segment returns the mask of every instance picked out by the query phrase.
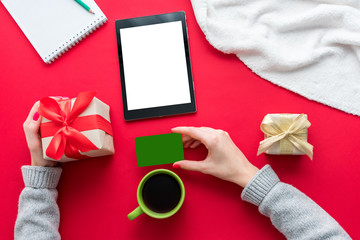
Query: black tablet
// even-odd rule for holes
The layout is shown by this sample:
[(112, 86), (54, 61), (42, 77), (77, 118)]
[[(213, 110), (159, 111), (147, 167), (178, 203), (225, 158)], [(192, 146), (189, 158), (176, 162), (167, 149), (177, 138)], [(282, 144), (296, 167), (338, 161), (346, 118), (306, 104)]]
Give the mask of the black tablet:
[(196, 108), (188, 42), (185, 13), (183, 12), (172, 13), (120, 20), (115, 21), (118, 50), (123, 102), (125, 120), (131, 120), (180, 114), (196, 112)]

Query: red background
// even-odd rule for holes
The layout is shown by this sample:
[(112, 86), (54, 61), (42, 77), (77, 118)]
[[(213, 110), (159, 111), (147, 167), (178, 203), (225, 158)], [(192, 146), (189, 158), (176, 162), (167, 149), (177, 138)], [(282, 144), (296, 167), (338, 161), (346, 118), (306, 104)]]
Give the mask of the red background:
[[(266, 164), (271, 164), (282, 180), (295, 186), (312, 198), (337, 220), (354, 239), (360, 238), (358, 223), (360, 195), (359, 190), (359, 140), (360, 122), (359, 118), (304, 98), (258, 77), (233, 55), (226, 55), (214, 49), (206, 40), (196, 21), (190, 1), (180, 0), (175, 1), (145, 0), (120, 1), (98, 0), (98, 4), (109, 19), (108, 23), (87, 38), (51, 65), (44, 63), (4, 7), (0, 5), (0, 76), (1, 82), (0, 93), (1, 143), (0, 161), (0, 239), (11, 239), (17, 212), (17, 202), (24, 185), (19, 167), (31, 163), (22, 128), (22, 124), (34, 102), (45, 96), (76, 96), (79, 91), (94, 90), (98, 91), (97, 97), (110, 105), (116, 152), (114, 156), (63, 164), (63, 174), (58, 188), (61, 217), (60, 232), (63, 239), (265, 239), (281, 239), (282, 235), (272, 226), (270, 220), (260, 214), (256, 207), (240, 200), (241, 188), (213, 177), (183, 170), (174, 170), (183, 180), (186, 190), (186, 198), (183, 206), (177, 214), (167, 220), (156, 220), (144, 215), (131, 222), (127, 218), (127, 214), (137, 206), (136, 191), (138, 183), (146, 173), (158, 167), (137, 167), (136, 162), (134, 138), (139, 136), (168, 133), (172, 127), (183, 125), (207, 126), (226, 130), (251, 162), (260, 168)], [(131, 122), (124, 122), (115, 29), (115, 20), (119, 19), (172, 12), (186, 11), (191, 56), (198, 112), (194, 114)], [(258, 145), (264, 136), (259, 129), (262, 118), (268, 113), (307, 113), (312, 125), (309, 130), (309, 142), (314, 145), (314, 161), (305, 156), (256, 156)], [(200, 159), (206, 156), (205, 148), (185, 152), (186, 158)], [(158, 166), (171, 169), (170, 165)]]

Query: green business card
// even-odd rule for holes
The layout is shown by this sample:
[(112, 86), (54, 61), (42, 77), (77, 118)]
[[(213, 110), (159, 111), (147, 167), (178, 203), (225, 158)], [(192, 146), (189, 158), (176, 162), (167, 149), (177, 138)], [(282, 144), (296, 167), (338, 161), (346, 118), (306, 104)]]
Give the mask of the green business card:
[(175, 133), (171, 133), (169, 134), (165, 134), (149, 136), (139, 137), (135, 138), (136, 153), (137, 159), (137, 164), (139, 167), (156, 165), (173, 163), (180, 160), (184, 160), (184, 153), (181, 134)]

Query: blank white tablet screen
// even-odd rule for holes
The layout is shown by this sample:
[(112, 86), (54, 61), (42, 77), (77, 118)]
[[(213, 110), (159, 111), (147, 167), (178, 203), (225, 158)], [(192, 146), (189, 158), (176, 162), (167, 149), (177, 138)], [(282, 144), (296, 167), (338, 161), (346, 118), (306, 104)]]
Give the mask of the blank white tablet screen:
[(128, 110), (132, 110), (182, 104), (191, 102), (189, 84), (182, 27), (181, 21), (174, 22), (164, 23), (120, 29), (121, 43), (125, 81)]

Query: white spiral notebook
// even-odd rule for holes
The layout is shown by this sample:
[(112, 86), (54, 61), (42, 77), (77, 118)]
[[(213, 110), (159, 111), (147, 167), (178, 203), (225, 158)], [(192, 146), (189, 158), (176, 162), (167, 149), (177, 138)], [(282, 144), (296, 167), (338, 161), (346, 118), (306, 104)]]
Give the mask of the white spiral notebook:
[(107, 18), (93, 0), (83, 0), (96, 14), (93, 14), (87, 11), (73, 0), (0, 0), (31, 43), (45, 63), (51, 63), (61, 55), (106, 22)]

